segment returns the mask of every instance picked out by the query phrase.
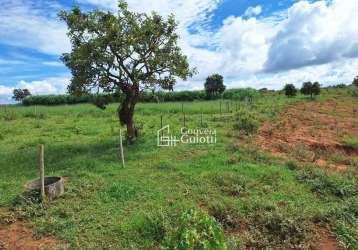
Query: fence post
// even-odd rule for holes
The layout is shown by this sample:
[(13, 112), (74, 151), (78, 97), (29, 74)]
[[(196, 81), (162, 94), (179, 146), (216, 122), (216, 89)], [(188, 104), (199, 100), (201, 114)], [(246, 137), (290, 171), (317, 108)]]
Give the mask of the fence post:
[(119, 132), (120, 132), (120, 149), (122, 164), (123, 168), (125, 167), (124, 154), (123, 148), (122, 137), (121, 128)]
[(44, 170), (44, 146), (42, 143), (40, 146), (40, 165), (39, 163), (40, 171), (40, 175), (41, 191), (41, 196), (44, 201), (45, 197), (45, 191)]
[[(164, 128), (163, 127), (163, 115), (161, 115), (160, 128), (160, 129)], [(163, 135), (163, 131), (161, 130), (161, 135), (162, 137)]]
[(201, 109), (201, 129), (203, 126), (203, 113)]
[(186, 120), (185, 113), (183, 113), (183, 126), (185, 129), (186, 125)]

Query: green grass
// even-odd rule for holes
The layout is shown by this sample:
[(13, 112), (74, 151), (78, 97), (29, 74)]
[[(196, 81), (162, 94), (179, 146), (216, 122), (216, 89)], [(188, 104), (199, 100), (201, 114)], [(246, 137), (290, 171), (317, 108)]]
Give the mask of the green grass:
[[(134, 144), (125, 143), (126, 168), (121, 167), (118, 144), (119, 124), (116, 117), (117, 105), (111, 104), (104, 112), (91, 105), (83, 105), (48, 107), (13, 107), (0, 110), (0, 206), (11, 209), (17, 216), (28, 220), (38, 234), (50, 234), (68, 242), (70, 249), (156, 249), (180, 237), (174, 236), (178, 228), (189, 234), (181, 224), (182, 215), (193, 209), (206, 213), (211, 219), (199, 218), (211, 224), (213, 217), (225, 233), (225, 239), (231, 247), (250, 246), (254, 248), (301, 248), (308, 247), (313, 241), (315, 223), (329, 223), (338, 239), (349, 249), (357, 248), (357, 194), (357, 176), (340, 176), (297, 168), (291, 161), (287, 166), (254, 147), (233, 147), (235, 141), (240, 140), (227, 134), (234, 129), (236, 107), (247, 112), (254, 112), (258, 121), (279, 119), (277, 114), (286, 106), (297, 101), (306, 101), (305, 97), (287, 98), (278, 95), (263, 97), (252, 105), (232, 102), (228, 111), (226, 101), (222, 101), (222, 116), (220, 116), (220, 101), (183, 103), (187, 126), (191, 128), (201, 127), (201, 115), (204, 126), (217, 129), (217, 145), (180, 145), (168, 148), (157, 147), (156, 132), (160, 127), (160, 116), (163, 116), (163, 125), (169, 124), (174, 134), (178, 134), (183, 123), (182, 103), (142, 104), (137, 105), (135, 119), (141, 135), (140, 139)], [(41, 142), (45, 144), (46, 175), (57, 175), (66, 177), (66, 191), (64, 196), (48, 204), (43, 205), (23, 194), (25, 182), (38, 176), (38, 146)], [(244, 135), (242, 140), (250, 141), (251, 135)]]

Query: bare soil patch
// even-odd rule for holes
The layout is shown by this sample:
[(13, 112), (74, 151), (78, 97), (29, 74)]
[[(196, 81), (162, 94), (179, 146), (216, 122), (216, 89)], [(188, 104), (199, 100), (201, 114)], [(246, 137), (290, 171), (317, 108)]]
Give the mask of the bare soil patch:
[(266, 122), (259, 130), (256, 140), (257, 144), (272, 154), (276, 156), (296, 159), (301, 162), (310, 162), (322, 167), (331, 169), (337, 171), (344, 171), (353, 166), (354, 158), (358, 156), (358, 150), (341, 142), (343, 138), (358, 135), (358, 120), (357, 107), (349, 103), (344, 97), (336, 99), (330, 99), (322, 102), (316, 101), (309, 101), (293, 105), (286, 109), (280, 116), (279, 122), (274, 123), (270, 122)]
[(327, 229), (323, 228), (319, 228), (318, 231), (318, 240), (316, 244), (316, 250), (338, 250), (342, 249), (335, 238), (332, 235)]
[(0, 250), (27, 250), (50, 249), (63, 249), (64, 245), (62, 242), (60, 242), (54, 238), (50, 237), (45, 237), (39, 238), (28, 228), (26, 226), (23, 222), (17, 221), (9, 225), (0, 225)]

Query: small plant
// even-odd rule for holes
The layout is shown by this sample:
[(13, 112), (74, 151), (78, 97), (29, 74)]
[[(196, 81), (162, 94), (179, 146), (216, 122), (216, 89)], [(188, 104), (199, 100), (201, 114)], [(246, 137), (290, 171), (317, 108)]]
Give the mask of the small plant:
[(194, 250), (198, 249), (209, 250), (226, 250), (227, 248), (225, 241), (224, 235), (222, 229), (215, 220), (203, 212), (192, 209), (184, 212), (179, 220), (179, 224), (174, 233), (174, 234), (165, 239), (161, 249), (182, 250)]

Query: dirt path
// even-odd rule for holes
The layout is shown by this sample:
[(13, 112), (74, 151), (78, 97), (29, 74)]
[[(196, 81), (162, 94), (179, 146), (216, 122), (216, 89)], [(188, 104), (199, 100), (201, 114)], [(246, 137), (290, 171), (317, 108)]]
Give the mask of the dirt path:
[(35, 234), (31, 230), (27, 228), (25, 224), (22, 222), (17, 221), (9, 225), (0, 225), (0, 250), (27, 250), (50, 249), (62, 249), (59, 247), (64, 245), (57, 240), (51, 237), (47, 237), (37, 238)]
[(273, 155), (295, 159), (301, 162), (310, 162), (322, 167), (330, 168), (336, 171), (344, 171), (351, 167), (357, 167), (354, 158), (358, 157), (358, 150), (342, 143), (343, 138), (358, 136), (358, 114), (357, 107), (345, 101), (343, 97), (339, 99), (330, 99), (323, 102), (314, 101), (310, 101), (290, 106), (286, 111), (281, 114), (281, 119), (276, 123), (267, 122), (260, 128), (255, 142)]
[(319, 228), (318, 232), (319, 236), (318, 242), (316, 244), (316, 250), (338, 250), (342, 249), (335, 238), (332, 235), (327, 229), (323, 228)]

